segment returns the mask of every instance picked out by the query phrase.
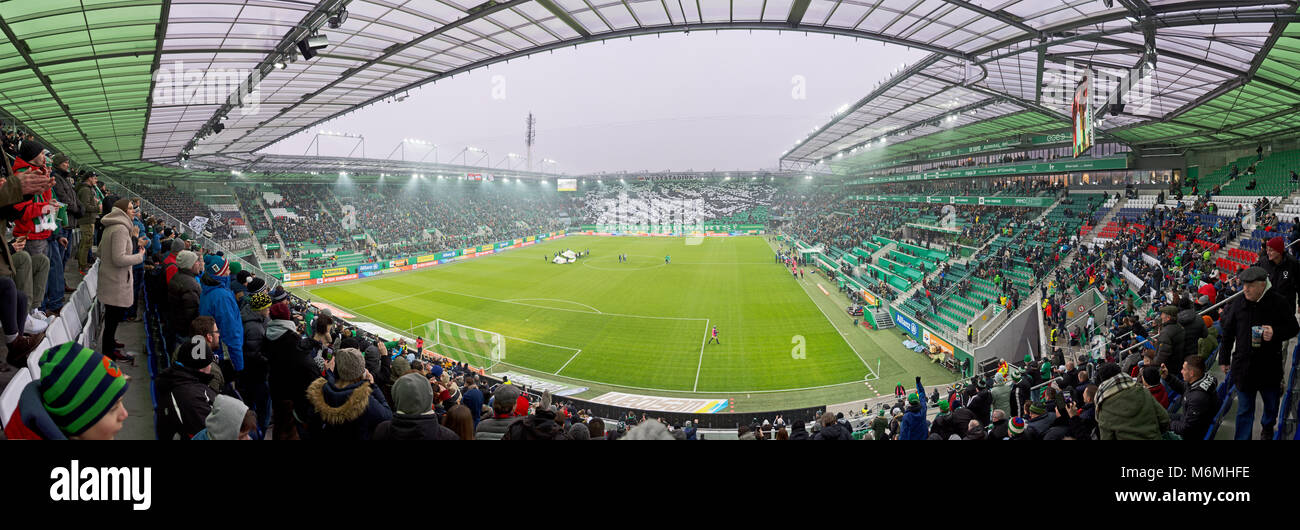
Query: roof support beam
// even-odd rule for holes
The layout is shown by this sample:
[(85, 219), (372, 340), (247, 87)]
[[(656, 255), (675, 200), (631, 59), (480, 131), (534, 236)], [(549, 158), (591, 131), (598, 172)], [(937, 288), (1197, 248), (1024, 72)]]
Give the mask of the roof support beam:
[[(95, 148), (90, 138), (81, 127), (77, 119), (71, 115), (69, 106), (63, 102), (51, 85), (49, 77), (41, 72), (40, 68), (31, 57), (29, 45), (17, 38), (12, 29), (4, 19), (0, 16), (0, 30), (23, 59), (31, 73), (38, 79), (69, 121), (81, 136), (96, 158), (102, 160), (102, 156)], [(46, 148), (52, 148), (52, 145), (47, 145)], [(28, 124), (29, 130), (32, 124)]]
[(787, 24), (791, 27), (797, 27), (802, 20), (810, 4), (811, 0), (795, 0), (794, 4), (791, 7), (787, 19)]
[(1029, 35), (1036, 37), (1041, 34), (1038, 30), (1022, 22), (1003, 13), (996, 12), (977, 5), (965, 0), (941, 0), (947, 3), (967, 10), (976, 12), (986, 17), (1019, 29), (1025, 32)]
[[(154, 37), (157, 42), (150, 72), (158, 72), (161, 59), (163, 44), (165, 39), (170, 10), (171, 0), (163, 0), (159, 22), (156, 28)], [(150, 81), (150, 89), (147, 98), (145, 113), (144, 126), (141, 131), (141, 148), (140, 154), (141, 158), (147, 141), (148, 132), (157, 76), (153, 74)]]
[(536, 0), (538, 4), (545, 8), (573, 30), (585, 38), (589, 38), (592, 34), (565, 11), (557, 6), (550, 0)]

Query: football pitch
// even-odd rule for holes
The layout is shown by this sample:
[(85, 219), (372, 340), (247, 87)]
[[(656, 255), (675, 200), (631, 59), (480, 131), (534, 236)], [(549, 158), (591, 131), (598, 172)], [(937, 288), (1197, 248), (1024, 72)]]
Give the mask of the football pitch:
[[(424, 269), (299, 290), (307, 297), (410, 336), (423, 336), (429, 344), (438, 318), (505, 336), (505, 367), (523, 368), (542, 377), (549, 375), (623, 389), (708, 394), (808, 390), (851, 385), (854, 399), (865, 392), (864, 381), (907, 371), (865, 335), (898, 333), (856, 331), (842, 309), (847, 301), (831, 287), (828, 297), (811, 279), (796, 281), (784, 266), (774, 262), (774, 250), (765, 237), (657, 238), (571, 236), (537, 245)], [(437, 352), (482, 368), (494, 365), (486, 349), (438, 347)], [(566, 249), (591, 252), (574, 264), (552, 264), (549, 258)], [(712, 326), (717, 326), (720, 343), (708, 343)], [(892, 391), (893, 381), (875, 387)], [(628, 254), (629, 262), (620, 263), (618, 254)], [(886, 374), (875, 374), (883, 360)]]

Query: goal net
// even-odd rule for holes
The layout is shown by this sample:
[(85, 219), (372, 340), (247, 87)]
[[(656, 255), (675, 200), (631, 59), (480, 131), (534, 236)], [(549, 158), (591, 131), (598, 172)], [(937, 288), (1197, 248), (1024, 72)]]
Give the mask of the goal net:
[(506, 347), (504, 338), (501, 334), (449, 321), (438, 319), (433, 323), (432, 344), (441, 354), (471, 362), (480, 362), (487, 361), (493, 363), (505, 361)]

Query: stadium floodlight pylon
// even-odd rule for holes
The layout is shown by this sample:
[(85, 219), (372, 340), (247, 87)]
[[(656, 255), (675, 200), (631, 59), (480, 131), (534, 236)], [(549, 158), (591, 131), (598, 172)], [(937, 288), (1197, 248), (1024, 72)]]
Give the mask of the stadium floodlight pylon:
[[(424, 327), (432, 341), (431, 346), (436, 349), (440, 347), (473, 357), (480, 362), (485, 361), (490, 364), (504, 362), (506, 358), (506, 345), (504, 336), (501, 334), (441, 319), (438, 319)], [(447, 355), (442, 350), (440, 354)]]

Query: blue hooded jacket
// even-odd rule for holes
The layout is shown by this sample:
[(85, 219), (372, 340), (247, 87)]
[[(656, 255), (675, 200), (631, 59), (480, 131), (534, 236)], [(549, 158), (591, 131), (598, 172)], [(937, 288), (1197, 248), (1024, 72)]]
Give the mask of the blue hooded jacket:
[[(149, 237), (147, 229), (142, 221), (138, 218), (133, 218), (132, 221), (134, 225), (138, 228), (140, 237)], [(132, 266), (133, 270), (143, 270), (144, 266), (144, 260)], [(149, 249), (146, 249), (146, 258), (148, 255)]]
[(908, 410), (905, 414), (900, 426), (899, 440), (927, 440), (929, 428), (926, 418), (927, 402), (925, 398), (925, 391), (918, 376), (917, 381), (917, 393), (920, 397), (919, 404), (909, 406)]
[(220, 340), (226, 347), (235, 371), (242, 371), (244, 367), (242, 347), (244, 342), (243, 337), (243, 325), (239, 309), (229, 285), (229, 276), (215, 276), (208, 266), (201, 282), (202, 290), (199, 311), (200, 316), (211, 316), (216, 322), (220, 335)]

